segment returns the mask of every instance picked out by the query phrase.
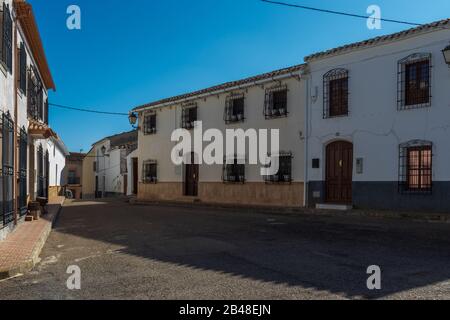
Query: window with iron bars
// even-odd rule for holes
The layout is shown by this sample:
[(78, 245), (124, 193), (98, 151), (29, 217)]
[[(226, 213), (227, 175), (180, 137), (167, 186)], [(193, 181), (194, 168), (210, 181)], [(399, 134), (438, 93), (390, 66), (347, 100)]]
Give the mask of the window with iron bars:
[(49, 157), (49, 153), (47, 149), (46, 151), (44, 161), (45, 170), (44, 177), (44, 197), (47, 198), (48, 198), (49, 179), (50, 165)]
[(2, 135), (1, 137), (2, 141), (2, 162), (1, 181), (0, 185), (1, 189), (0, 195), (1, 199), (0, 224), (3, 227), (14, 221), (14, 202), (13, 195), (14, 173), (14, 141), (15, 137), (14, 130), (14, 123), (8, 111), (7, 113), (2, 113), (2, 131), (1, 129)]
[(278, 161), (279, 167), (278, 172), (273, 175), (264, 175), (264, 179), (266, 183), (292, 183), (292, 162), (293, 156), (291, 152), (281, 152), (277, 155), (268, 155), (271, 159), (271, 164), (268, 166), (272, 165), (273, 161)]
[(287, 97), (288, 91), (287, 85), (280, 85), (266, 89), (265, 97), (265, 101), (264, 114), (266, 119), (271, 119), (283, 117), (287, 117), (288, 113)]
[(183, 106), (182, 113), (182, 120), (181, 127), (185, 129), (193, 129), (195, 125), (195, 121), (197, 121), (197, 111), (198, 109), (196, 104), (188, 104), (190, 105)]
[(235, 156), (231, 159), (227, 159), (226, 157), (224, 158), (223, 173), (223, 181), (226, 183), (245, 183), (245, 160), (242, 159), (236, 156)]
[(27, 213), (27, 166), (28, 144), (28, 136), (25, 128), (20, 129), (19, 155), (19, 208), (21, 217)]
[(42, 145), (39, 145), (37, 155), (37, 196), (40, 197), (45, 197), (45, 190), (44, 192), (45, 187), (45, 183), (44, 162), (44, 154)]
[(433, 184), (433, 143), (426, 141), (420, 141), (418, 140), (409, 142), (400, 146), (399, 169), (399, 192), (403, 194), (432, 194)]
[(227, 95), (226, 101), (224, 117), (225, 123), (230, 124), (228, 123), (232, 123), (241, 122), (245, 120), (244, 115), (245, 97), (243, 93), (239, 94), (232, 94), (228, 96)]
[(13, 32), (13, 24), (9, 5), (4, 2), (2, 7), (2, 11), (0, 14), (0, 26), (1, 30), (0, 49), (0, 63), (7, 69), (9, 73), (12, 73), (12, 56), (13, 40), (12, 36)]
[(431, 106), (431, 71), (432, 67), (431, 62), (431, 53), (418, 53), (409, 56), (403, 59), (398, 62), (398, 110), (403, 110), (427, 107)]
[(19, 52), (19, 88), (22, 94), (26, 95), (27, 87), (27, 54), (24, 43), (22, 42), (21, 41)]
[(143, 175), (142, 182), (145, 184), (152, 184), (157, 183), (157, 161), (153, 160), (148, 160), (143, 163)]
[(143, 127), (144, 135), (148, 135), (155, 134), (156, 132), (156, 114), (145, 114), (144, 116)]
[(31, 68), (28, 73), (28, 116), (32, 119), (39, 121), (44, 121), (44, 107), (43, 90), (43, 86), (38, 78), (36, 70), (33, 68)]
[(347, 116), (349, 113), (349, 89), (348, 85), (349, 79), (348, 70), (339, 68), (332, 70), (325, 74), (323, 78), (323, 109), (323, 119), (342, 116)]

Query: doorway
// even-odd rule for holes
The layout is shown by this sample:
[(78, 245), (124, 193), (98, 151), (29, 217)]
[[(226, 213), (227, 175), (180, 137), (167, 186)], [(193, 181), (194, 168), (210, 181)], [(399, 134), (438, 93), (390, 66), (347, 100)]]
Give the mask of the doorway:
[(195, 153), (191, 153), (191, 159), (190, 164), (185, 164), (185, 185), (184, 187), (186, 196), (190, 196), (194, 197), (198, 196), (199, 171), (199, 165), (195, 163)]
[(134, 158), (132, 159), (133, 183), (133, 188), (132, 193), (135, 195), (137, 195), (138, 191), (138, 158)]
[(345, 141), (338, 141), (332, 143), (327, 146), (326, 151), (326, 202), (330, 203), (347, 204), (352, 204), (353, 163), (353, 144)]

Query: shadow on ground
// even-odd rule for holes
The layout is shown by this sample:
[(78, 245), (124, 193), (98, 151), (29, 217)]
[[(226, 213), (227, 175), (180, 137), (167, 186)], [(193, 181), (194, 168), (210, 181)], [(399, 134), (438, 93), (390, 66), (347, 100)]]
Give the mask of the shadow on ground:
[[(144, 258), (202, 270), (210, 270), (238, 277), (291, 286), (299, 286), (336, 294), (349, 298), (383, 298), (393, 294), (445, 282), (450, 279), (450, 225), (373, 218), (300, 215), (272, 215), (233, 210), (168, 206), (133, 206), (121, 201), (107, 201), (89, 202), (76, 201), (65, 205), (56, 227), (59, 232), (121, 246), (122, 252)], [(369, 291), (366, 286), (367, 276), (366, 271), (369, 265), (379, 265), (382, 269), (382, 291)]]

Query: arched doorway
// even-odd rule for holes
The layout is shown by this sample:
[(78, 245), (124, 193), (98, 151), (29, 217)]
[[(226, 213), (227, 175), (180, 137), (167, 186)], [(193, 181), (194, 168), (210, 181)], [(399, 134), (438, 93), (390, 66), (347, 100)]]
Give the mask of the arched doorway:
[(345, 141), (337, 141), (329, 144), (326, 148), (326, 201), (329, 203), (348, 204), (352, 204), (353, 160), (353, 144)]

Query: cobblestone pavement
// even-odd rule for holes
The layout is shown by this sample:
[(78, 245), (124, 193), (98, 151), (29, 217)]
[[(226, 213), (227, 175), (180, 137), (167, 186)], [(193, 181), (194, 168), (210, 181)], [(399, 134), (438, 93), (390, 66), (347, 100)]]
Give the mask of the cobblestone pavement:
[[(0, 299), (349, 299), (373, 298), (384, 299), (450, 299), (450, 224), (419, 222), (397, 219), (346, 217), (329, 215), (267, 214), (238, 210), (167, 206), (132, 206), (120, 200), (102, 202), (74, 202), (65, 205), (41, 255), (41, 261), (31, 273), (0, 282)], [(382, 270), (382, 291), (368, 291), (366, 269), (371, 265), (379, 265)], [(66, 286), (68, 266), (76, 265), (81, 268), (81, 290), (69, 291)]]

